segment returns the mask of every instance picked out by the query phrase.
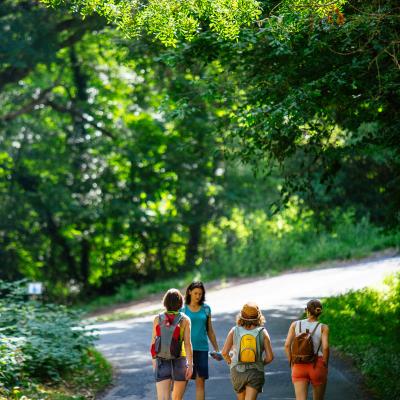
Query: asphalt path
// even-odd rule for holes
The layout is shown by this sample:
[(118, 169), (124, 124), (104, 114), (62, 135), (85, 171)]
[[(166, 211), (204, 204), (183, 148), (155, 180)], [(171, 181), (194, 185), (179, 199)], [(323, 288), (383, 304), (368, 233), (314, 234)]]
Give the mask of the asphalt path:
[[(369, 286), (379, 286), (387, 274), (400, 271), (400, 256), (371, 260), (305, 272), (291, 273), (267, 279), (260, 279), (226, 286), (207, 293), (207, 302), (212, 308), (213, 325), (221, 348), (228, 332), (234, 324), (236, 314), (244, 303), (250, 300), (258, 303), (266, 318), (266, 326), (271, 336), (275, 359), (265, 370), (266, 380), (264, 391), (258, 399), (283, 400), (294, 399), (288, 364), (283, 351), (283, 345), (290, 323), (300, 315), (308, 299), (326, 297)], [(100, 336), (97, 347), (114, 365), (116, 373), (115, 385), (102, 396), (103, 400), (149, 400), (156, 399), (155, 386), (149, 351), (149, 344), (153, 317), (143, 317), (129, 320), (106, 323), (96, 325)], [(326, 400), (370, 400), (369, 395), (364, 392), (358, 375), (339, 358), (333, 355), (330, 362)], [(210, 378), (206, 384), (206, 399), (233, 400), (235, 396), (229, 378), (229, 370), (224, 362), (218, 362), (210, 358)], [(190, 382), (185, 395), (185, 399), (195, 399), (194, 382)], [(146, 311), (160, 308), (160, 301), (145, 305)]]

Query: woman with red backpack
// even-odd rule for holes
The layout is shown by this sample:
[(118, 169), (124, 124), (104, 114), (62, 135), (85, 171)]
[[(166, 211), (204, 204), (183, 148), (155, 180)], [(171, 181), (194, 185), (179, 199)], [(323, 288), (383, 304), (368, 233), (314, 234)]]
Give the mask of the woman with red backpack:
[(292, 381), (295, 390), (296, 400), (307, 400), (308, 389), (310, 382), (313, 388), (313, 400), (323, 400), (327, 383), (327, 379), (329, 356), (329, 327), (317, 321), (322, 311), (322, 305), (320, 301), (313, 299), (308, 302), (305, 310), (307, 315), (306, 319), (293, 322), (290, 326), (285, 344), (285, 351), (291, 366), (292, 376)]
[(179, 311), (183, 304), (183, 297), (179, 290), (175, 289), (169, 289), (166, 293), (163, 299), (163, 304), (166, 310), (154, 318), (153, 325), (151, 347), (152, 362), (155, 375), (157, 395), (157, 400), (170, 400), (171, 386), (173, 382), (172, 400), (182, 400), (185, 390), (187, 382), (191, 377), (193, 370), (193, 360), (191, 338), (191, 326), (190, 319), (183, 313)]

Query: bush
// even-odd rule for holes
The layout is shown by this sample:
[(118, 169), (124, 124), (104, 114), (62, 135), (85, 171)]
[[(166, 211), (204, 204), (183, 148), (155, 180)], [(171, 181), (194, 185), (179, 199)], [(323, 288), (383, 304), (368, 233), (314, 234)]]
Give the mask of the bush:
[(208, 242), (202, 251), (203, 262), (200, 268), (201, 275), (203, 280), (232, 276), (242, 276), (260, 274), (271, 274), (285, 270), (295, 266), (306, 266), (333, 259), (342, 259), (365, 256), (374, 251), (398, 245), (399, 239), (399, 234), (386, 234), (382, 229), (375, 226), (365, 217), (357, 221), (353, 211), (336, 211), (331, 217), (335, 222), (329, 229), (317, 223), (315, 216), (309, 211), (301, 210), (300, 205), (293, 201), (285, 211), (270, 218), (262, 211), (246, 215), (240, 210), (236, 209), (230, 219), (224, 218), (216, 225), (208, 225), (204, 236), (208, 238)]
[(310, 210), (305, 210), (300, 201), (293, 199), (288, 208), (271, 218), (263, 210), (247, 213), (240, 209), (234, 209), (230, 218), (224, 217), (209, 224), (204, 230), (203, 235), (205, 239), (200, 250), (197, 271), (189, 271), (167, 280), (149, 283), (139, 286), (131, 281), (121, 286), (113, 296), (99, 296), (89, 303), (81, 306), (88, 312), (119, 303), (140, 299), (150, 294), (162, 292), (171, 287), (184, 287), (194, 279), (207, 281), (230, 277), (256, 275), (271, 275), (294, 267), (309, 266), (328, 260), (364, 257), (374, 251), (398, 246), (400, 242), (400, 233), (389, 233), (372, 224), (367, 217), (357, 220), (352, 210), (343, 211), (339, 209), (331, 212), (328, 219), (334, 221), (329, 229), (324, 225), (318, 224), (316, 218)]
[(20, 385), (31, 379), (37, 379), (41, 381), (49, 380), (54, 381), (60, 380), (62, 375), (79, 367), (89, 348), (93, 345), (95, 338), (93, 332), (85, 328), (81, 322), (81, 314), (76, 311), (72, 311), (61, 305), (48, 304), (27, 300), (25, 293), (27, 283), (23, 281), (12, 283), (0, 282), (0, 380), (0, 384), (6, 389), (16, 385)]
[(386, 281), (386, 290), (381, 291), (370, 289), (355, 291), (339, 296), (324, 300), (324, 312), (322, 321), (330, 326), (330, 340), (332, 345), (353, 357), (360, 369), (366, 375), (367, 383), (381, 399), (391, 399), (400, 398), (400, 383), (398, 378), (400, 374), (400, 345), (399, 341), (400, 325), (400, 273)]

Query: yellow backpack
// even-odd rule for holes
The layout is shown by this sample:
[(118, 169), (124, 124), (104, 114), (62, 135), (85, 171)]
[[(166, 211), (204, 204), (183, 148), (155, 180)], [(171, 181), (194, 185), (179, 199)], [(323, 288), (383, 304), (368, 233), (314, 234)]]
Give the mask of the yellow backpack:
[(261, 360), (263, 347), (260, 342), (262, 338), (260, 334), (264, 328), (260, 327), (254, 329), (250, 331), (244, 331), (244, 329), (238, 330), (237, 334), (239, 343), (238, 348), (239, 348), (238, 361), (242, 363), (253, 363)]

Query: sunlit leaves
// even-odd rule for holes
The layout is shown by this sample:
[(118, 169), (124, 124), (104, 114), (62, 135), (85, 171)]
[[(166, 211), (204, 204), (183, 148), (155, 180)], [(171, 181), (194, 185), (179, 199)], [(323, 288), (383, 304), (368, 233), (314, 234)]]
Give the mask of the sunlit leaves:
[(237, 38), (242, 27), (255, 22), (261, 12), (260, 3), (255, 0), (151, 0), (145, 3), (138, 1), (124, 0), (120, 1), (114, 0), (107, 1), (103, 0), (40, 0), (45, 4), (55, 6), (66, 4), (73, 11), (86, 16), (94, 12), (105, 17), (107, 21), (113, 23), (128, 37), (135, 38), (143, 32), (147, 32), (168, 46), (175, 46), (180, 39), (192, 40), (195, 35), (202, 30), (202, 25), (207, 22), (211, 30), (217, 32), (221, 38), (231, 40)]

